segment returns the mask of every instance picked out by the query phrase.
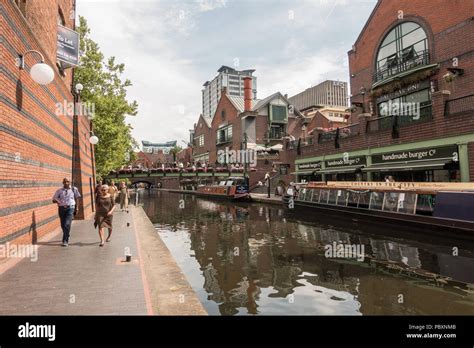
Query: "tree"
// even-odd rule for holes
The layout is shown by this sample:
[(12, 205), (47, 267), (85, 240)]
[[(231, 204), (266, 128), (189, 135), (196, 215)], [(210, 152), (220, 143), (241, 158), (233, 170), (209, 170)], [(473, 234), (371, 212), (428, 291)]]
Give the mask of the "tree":
[(177, 153), (179, 153), (182, 149), (182, 147), (178, 145), (174, 146), (171, 150), (170, 148), (170, 152), (173, 156), (173, 161), (176, 161), (176, 157)]
[(114, 56), (106, 60), (100, 50), (98, 44), (90, 38), (90, 30), (84, 17), (79, 16), (79, 26), (77, 30), (80, 35), (80, 49), (83, 54), (80, 60), (80, 65), (75, 69), (74, 76), (75, 83), (80, 83), (85, 87), (81, 93), (81, 102), (94, 104), (94, 132), (99, 138), (99, 142), (95, 148), (96, 170), (99, 177), (107, 175), (111, 170), (116, 169), (130, 162), (130, 155), (138, 145), (131, 135), (132, 126), (125, 123), (126, 116), (133, 116), (137, 114), (138, 105), (136, 101), (131, 102), (127, 100), (126, 88), (132, 86), (132, 82), (126, 78), (123, 82), (121, 76), (125, 69), (124, 64), (117, 63)]

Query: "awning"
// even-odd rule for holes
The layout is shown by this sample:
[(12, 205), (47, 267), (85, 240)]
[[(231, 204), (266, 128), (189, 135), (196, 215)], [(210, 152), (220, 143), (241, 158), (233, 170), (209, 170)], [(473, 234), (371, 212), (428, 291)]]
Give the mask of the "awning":
[(315, 172), (318, 172), (316, 173), (315, 174), (320, 173), (315, 170), (306, 170), (308, 171), (305, 171), (293, 172), (289, 174), (300, 175), (309, 175), (313, 174)]
[(430, 169), (443, 168), (447, 161), (446, 159), (439, 159), (437, 160), (425, 161), (416, 163), (412, 163), (408, 162), (402, 163), (382, 164), (372, 165), (361, 170), (365, 171), (386, 171), (397, 170), (401, 171), (417, 169)]
[(257, 151), (265, 151), (268, 149), (263, 146), (259, 145), (258, 145), (255, 143), (247, 143), (247, 149), (251, 149)]
[(271, 150), (280, 151), (283, 149), (283, 145), (281, 144), (277, 144), (270, 147)]
[(363, 166), (352, 166), (348, 167), (339, 167), (323, 169), (319, 170), (318, 173), (324, 174), (339, 173), (345, 173), (354, 172), (359, 169), (363, 168)]

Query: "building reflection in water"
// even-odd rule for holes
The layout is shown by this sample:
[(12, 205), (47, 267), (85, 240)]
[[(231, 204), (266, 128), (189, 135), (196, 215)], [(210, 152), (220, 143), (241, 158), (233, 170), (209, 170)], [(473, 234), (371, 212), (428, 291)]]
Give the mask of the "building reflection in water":
[[(474, 314), (474, 295), (462, 283), (474, 283), (474, 255), (470, 246), (459, 250), (460, 256), (452, 256), (448, 241), (443, 245), (424, 244), (418, 241), (402, 240), (378, 235), (367, 226), (350, 225), (322, 216), (309, 222), (307, 213), (301, 214), (275, 206), (211, 201), (191, 196), (161, 192), (141, 197), (146, 211), (197, 292), (210, 314), (232, 315), (239, 314), (423, 314)], [(333, 242), (347, 244), (363, 244), (367, 257), (364, 262), (345, 259), (329, 259), (324, 256), (324, 246)], [(438, 277), (450, 277), (459, 282), (458, 287), (432, 280)], [(398, 294), (404, 294), (404, 304), (398, 302)], [(179, 201), (184, 200), (184, 209), (179, 208)], [(198, 261), (194, 266), (191, 259)]]

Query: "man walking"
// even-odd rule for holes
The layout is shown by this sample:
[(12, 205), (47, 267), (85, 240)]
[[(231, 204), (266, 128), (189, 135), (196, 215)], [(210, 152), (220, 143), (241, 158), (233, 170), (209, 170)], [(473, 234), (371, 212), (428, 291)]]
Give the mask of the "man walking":
[(62, 245), (67, 247), (69, 242), (70, 230), (72, 222), (73, 216), (77, 214), (77, 207), (76, 200), (81, 197), (76, 187), (71, 187), (71, 181), (67, 178), (63, 178), (63, 187), (57, 190), (53, 196), (52, 201), (58, 205), (58, 214), (60, 219), (61, 227), (63, 232), (63, 236)]
[(270, 174), (267, 172), (265, 175), (264, 182), (265, 180), (265, 184), (267, 187), (267, 192), (268, 198), (270, 198), (270, 194), (271, 190), (270, 185)]

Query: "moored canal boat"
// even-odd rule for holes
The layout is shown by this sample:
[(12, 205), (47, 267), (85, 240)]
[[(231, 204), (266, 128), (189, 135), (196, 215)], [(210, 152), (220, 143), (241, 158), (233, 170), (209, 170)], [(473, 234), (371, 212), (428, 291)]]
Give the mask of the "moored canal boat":
[[(474, 183), (408, 182), (320, 182), (298, 183), (292, 191), (295, 206), (315, 208), (330, 211), (355, 214), (362, 218), (387, 222), (426, 227), (432, 229), (468, 232), (474, 238), (474, 187)], [(283, 198), (286, 203), (290, 198), (288, 194)]]
[(221, 180), (218, 184), (208, 185), (201, 185), (197, 187), (197, 195), (206, 196), (217, 198), (222, 198), (232, 200), (245, 200), (250, 198), (248, 186), (245, 183), (245, 179), (242, 177), (231, 177)]

